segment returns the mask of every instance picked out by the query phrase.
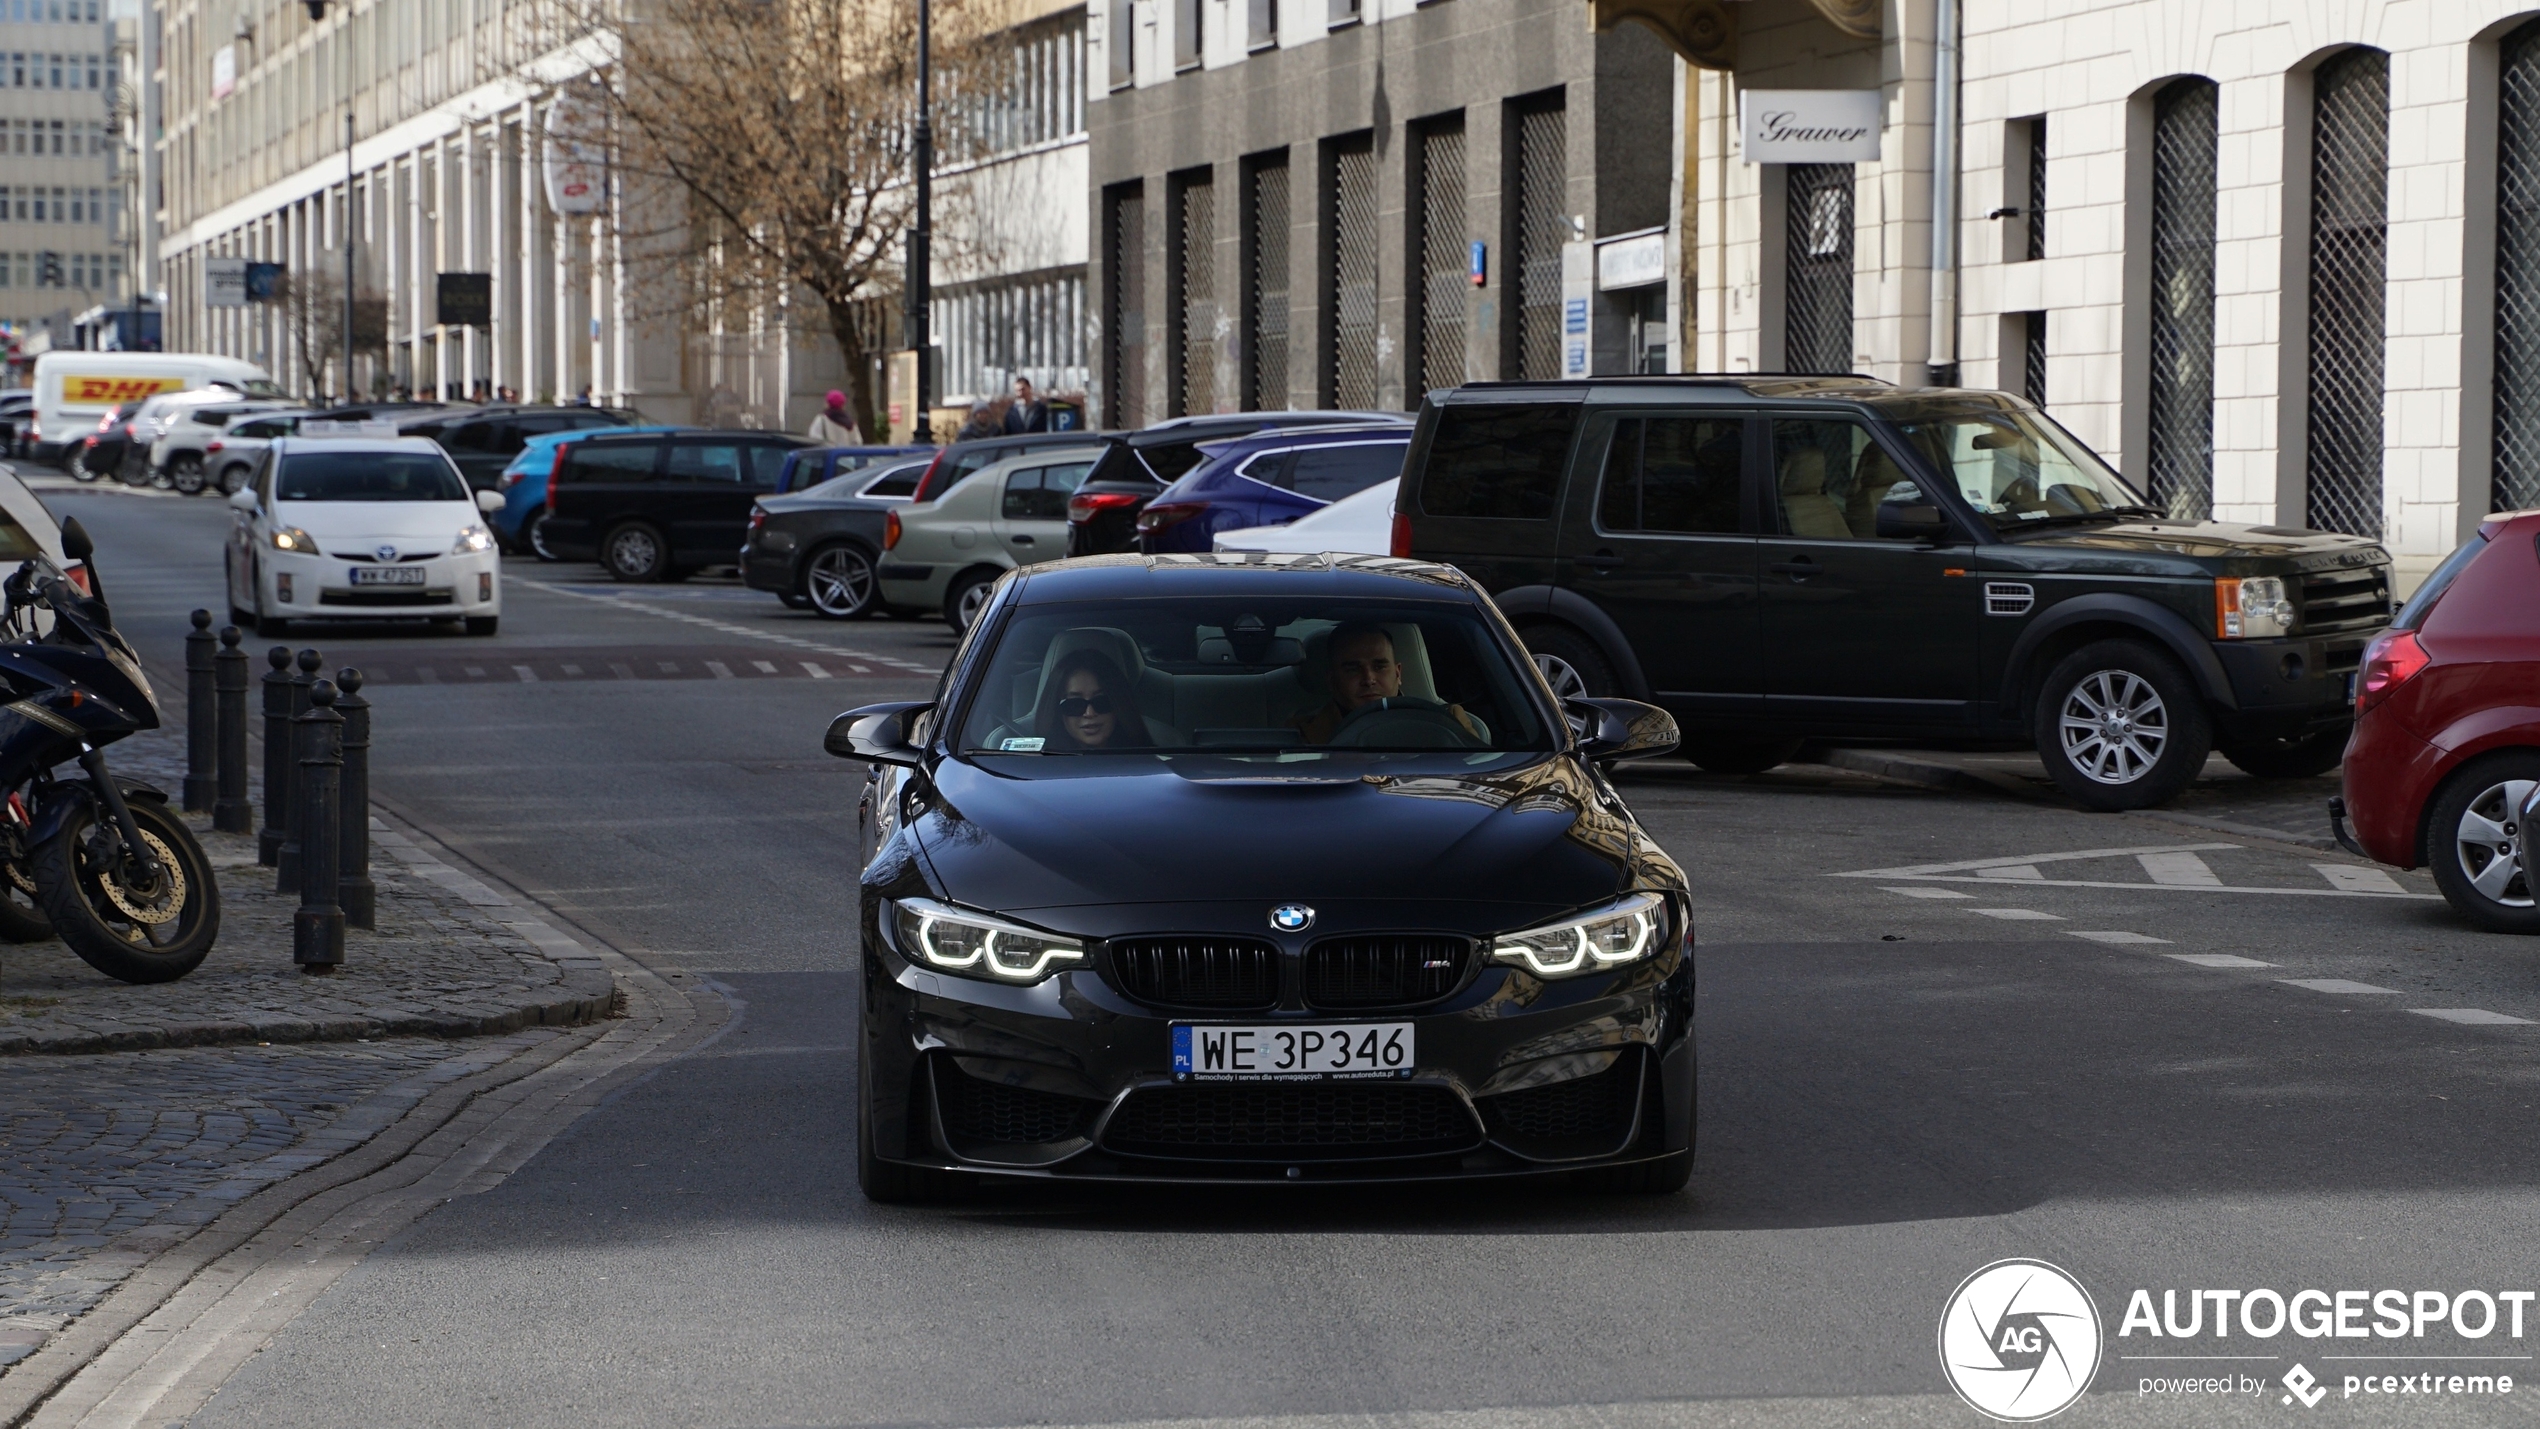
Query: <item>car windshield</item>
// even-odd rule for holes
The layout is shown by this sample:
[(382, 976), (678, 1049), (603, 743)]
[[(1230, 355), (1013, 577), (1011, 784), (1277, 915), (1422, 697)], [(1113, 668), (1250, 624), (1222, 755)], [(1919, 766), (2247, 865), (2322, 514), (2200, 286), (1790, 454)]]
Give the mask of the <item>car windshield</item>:
[(1527, 674), (1478, 611), (1434, 601), (1313, 600), (1193, 596), (1026, 608), (1000, 630), (969, 700), (959, 749), (973, 755), (1256, 756), (1280, 762), (1377, 753), (1466, 754), (1483, 758), (1550, 747)]
[(1933, 464), (1954, 475), (1961, 495), (1971, 507), (2004, 532), (2060, 518), (2099, 518), (2156, 512), (2103, 461), (2054, 422), (2010, 399), (1973, 396), (1890, 404), (1885, 409), (1898, 430)]
[(468, 500), (466, 486), (446, 458), (436, 453), (370, 451), (351, 452), (294, 452), (284, 457), (277, 480), (277, 500), (408, 502)]

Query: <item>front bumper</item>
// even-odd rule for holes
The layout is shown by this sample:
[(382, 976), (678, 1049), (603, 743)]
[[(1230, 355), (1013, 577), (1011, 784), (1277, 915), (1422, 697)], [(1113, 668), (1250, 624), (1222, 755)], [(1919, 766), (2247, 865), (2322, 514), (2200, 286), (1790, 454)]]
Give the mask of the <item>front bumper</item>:
[(2211, 644), (2228, 680), (2235, 707), (2217, 712), (2222, 721), (2240, 733), (2287, 737), (2352, 722), (2352, 679), (2360, 664), (2362, 651), (2374, 631), (2330, 636), (2255, 640), (2215, 640)]
[(390, 569), (421, 569), (424, 573), (421, 585), (355, 585), (354, 571), (383, 567), (328, 556), (267, 549), (258, 564), (259, 595), (265, 614), (287, 618), (492, 617), (502, 612), (499, 552), (436, 556), (420, 562), (401, 562)]
[[(1654, 1160), (1689, 1148), (1693, 1089), (1692, 962), (1686, 949), (1609, 975), (1547, 983), (1498, 965), (1470, 968), (1447, 998), (1409, 1010), (1172, 1011), (1127, 997), (1111, 981), (1107, 954), (1031, 988), (994, 984), (913, 968), (887, 947), (868, 911), (862, 1040), (865, 1113), (876, 1156), (887, 1161), (983, 1175), (1061, 1180), (1288, 1184), (1519, 1176)], [(1284, 1024), (1412, 1023), (1417, 1053), (1409, 1076), (1367, 1081), (1259, 1082), (1177, 1081), (1171, 1065), (1173, 1024)]]

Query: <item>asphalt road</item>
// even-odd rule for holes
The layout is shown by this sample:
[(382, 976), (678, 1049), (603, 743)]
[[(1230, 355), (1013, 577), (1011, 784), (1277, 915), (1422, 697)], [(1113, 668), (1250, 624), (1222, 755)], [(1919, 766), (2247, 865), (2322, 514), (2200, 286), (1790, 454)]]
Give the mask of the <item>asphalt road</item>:
[[(714, 580), (630, 592), (580, 568), (510, 564), (503, 634), (488, 640), (379, 627), (294, 634), (376, 674), (376, 791), (485, 866), (633, 956), (710, 979), (742, 1012), (722, 1038), (604, 1106), (497, 1189), (451, 1202), (340, 1281), (190, 1422), (194, 1425), (988, 1425), (1336, 1415), (1428, 1424), (1979, 1423), (1941, 1378), (1934, 1328), (1960, 1279), (2005, 1256), (2051, 1260), (2088, 1286), (2108, 1331), (2094, 1395), (2063, 1422), (2242, 1423), (2304, 1413), (2273, 1385), (2298, 1359), (2320, 1377), (2463, 1366), (2354, 1356), (2479, 1355), (2483, 1372), (2530, 1370), (2540, 1313), (2521, 1336), (2173, 1339), (2117, 1330), (2134, 1289), (2468, 1290), (2540, 1289), (2532, 1151), (2540, 1097), (2540, 944), (2467, 932), (2416, 875), (2192, 824), (1909, 787), (1812, 765), (1734, 781), (1666, 760), (1628, 777), (1633, 806), (1701, 888), (1701, 1113), (1695, 1183), (1676, 1198), (1591, 1197), (1538, 1188), (1333, 1193), (1009, 1194), (956, 1210), (877, 1209), (856, 1194), (852, 1158), (851, 804), (858, 771), (819, 753), (825, 719), (846, 706), (926, 688), (951, 642), (935, 623), (827, 624)], [(52, 499), (90, 525), (117, 614), (171, 667), (187, 607), (217, 604), (223, 509), (212, 502), (81, 494)], [(2328, 1399), (2319, 1412), (2419, 1423), (2521, 1421), (2532, 1392), (2488, 1398)], [(2226, 1354), (2267, 1388), (2227, 1400), (2140, 1394), (2182, 1354)]]

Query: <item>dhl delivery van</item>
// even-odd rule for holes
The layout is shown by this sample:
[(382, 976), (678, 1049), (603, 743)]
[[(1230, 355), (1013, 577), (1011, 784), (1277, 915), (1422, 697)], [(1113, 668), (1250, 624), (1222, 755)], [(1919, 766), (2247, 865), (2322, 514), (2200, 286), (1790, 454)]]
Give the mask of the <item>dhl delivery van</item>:
[(47, 352), (37, 357), (34, 374), (34, 425), (29, 434), (31, 460), (53, 464), (74, 457), (81, 441), (97, 429), (102, 419), (121, 404), (165, 393), (221, 387), (252, 397), (283, 396), (264, 369), (244, 360), (208, 354), (81, 351)]

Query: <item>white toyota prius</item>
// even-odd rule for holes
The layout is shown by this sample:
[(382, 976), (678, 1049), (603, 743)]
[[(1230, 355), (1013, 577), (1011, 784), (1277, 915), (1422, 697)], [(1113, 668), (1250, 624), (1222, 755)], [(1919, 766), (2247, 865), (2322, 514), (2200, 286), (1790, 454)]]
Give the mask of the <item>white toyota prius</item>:
[(232, 621), (268, 639), (284, 634), (289, 620), (314, 618), (463, 620), (468, 635), (496, 634), (501, 604), (499, 553), (484, 517), (503, 503), (500, 492), (471, 490), (444, 450), (428, 439), (369, 436), (291, 436), (273, 440), (250, 480), (229, 499), (236, 517), (225, 556)]

